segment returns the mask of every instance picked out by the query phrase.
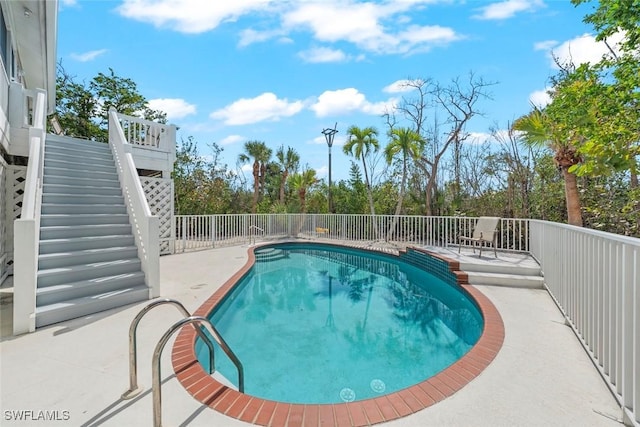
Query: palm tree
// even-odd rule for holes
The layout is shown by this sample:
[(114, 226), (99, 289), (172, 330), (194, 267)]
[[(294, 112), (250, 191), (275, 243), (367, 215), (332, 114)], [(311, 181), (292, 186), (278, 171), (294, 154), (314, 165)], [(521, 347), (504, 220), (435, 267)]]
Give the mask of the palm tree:
[[(347, 142), (343, 147), (343, 152), (348, 155), (351, 155), (357, 159), (361, 159), (364, 173), (370, 210), (373, 219), (375, 216), (375, 210), (372, 193), (366, 162), (365, 160), (370, 151), (377, 152), (379, 149), (379, 143), (377, 138), (378, 132), (374, 127), (368, 127), (361, 129), (354, 125), (348, 128), (347, 133), (349, 137)], [(376, 226), (373, 227), (377, 236), (379, 233)]]
[(414, 130), (407, 128), (394, 128), (389, 133), (390, 140), (384, 151), (387, 164), (391, 164), (397, 156), (400, 156), (402, 163), (402, 170), (400, 191), (393, 222), (386, 240), (391, 240), (395, 231), (398, 216), (400, 215), (404, 198), (409, 160), (414, 160), (419, 159), (425, 145), (425, 140)]
[(252, 206), (252, 213), (256, 213), (257, 209), (258, 200), (264, 188), (264, 183), (266, 176), (266, 166), (271, 156), (272, 150), (268, 148), (264, 142), (260, 141), (247, 141), (244, 145), (244, 152), (239, 155), (239, 162), (242, 164), (249, 163), (253, 158), (253, 168), (254, 192)]
[(533, 110), (526, 115), (519, 118), (513, 124), (513, 129), (523, 132), (523, 142), (532, 147), (548, 146), (554, 153), (554, 161), (562, 172), (565, 184), (565, 195), (568, 219), (570, 225), (583, 226), (580, 201), (576, 175), (568, 170), (573, 166), (581, 162), (581, 158), (575, 146), (569, 139), (562, 136), (555, 125), (543, 109), (534, 106)]
[(296, 173), (290, 176), (289, 180), (291, 186), (298, 194), (300, 200), (301, 210), (302, 213), (306, 213), (306, 195), (308, 190), (314, 185), (318, 182), (316, 175), (316, 171), (312, 169), (306, 169), (301, 173)]
[(279, 202), (284, 205), (285, 201), (285, 186), (289, 175), (292, 171), (295, 172), (299, 168), (300, 156), (292, 147), (287, 147), (286, 153), (283, 146), (281, 145), (276, 152), (276, 157), (278, 161), (278, 164), (281, 170), (281, 177), (279, 193)]

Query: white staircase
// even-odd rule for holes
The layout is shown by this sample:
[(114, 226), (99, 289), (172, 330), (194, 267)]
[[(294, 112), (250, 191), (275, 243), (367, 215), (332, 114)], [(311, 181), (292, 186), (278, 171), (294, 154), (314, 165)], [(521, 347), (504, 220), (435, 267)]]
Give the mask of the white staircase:
[(150, 294), (141, 267), (112, 154), (108, 144), (59, 136), (47, 135), (45, 151), (36, 298), (36, 327), (47, 325), (148, 299)]

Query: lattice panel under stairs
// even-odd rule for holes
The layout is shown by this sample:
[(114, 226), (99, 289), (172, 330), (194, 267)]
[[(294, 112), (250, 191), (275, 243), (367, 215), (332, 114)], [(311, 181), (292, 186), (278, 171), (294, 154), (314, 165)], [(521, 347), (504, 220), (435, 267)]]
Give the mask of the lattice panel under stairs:
[(0, 210), (0, 214), (2, 218), (2, 230), (0, 230), (0, 235), (4, 246), (0, 251), (0, 279), (13, 272), (13, 222), (20, 218), (21, 214), (27, 167), (26, 166), (2, 165), (6, 172), (2, 172), (3, 178), (0, 179), (0, 191), (7, 203), (2, 203)]
[(172, 220), (174, 212), (174, 192), (173, 181), (170, 179), (157, 178), (142, 176), (139, 178), (152, 214), (159, 217), (159, 228), (160, 254), (169, 254), (173, 252), (173, 247), (174, 237), (173, 233)]

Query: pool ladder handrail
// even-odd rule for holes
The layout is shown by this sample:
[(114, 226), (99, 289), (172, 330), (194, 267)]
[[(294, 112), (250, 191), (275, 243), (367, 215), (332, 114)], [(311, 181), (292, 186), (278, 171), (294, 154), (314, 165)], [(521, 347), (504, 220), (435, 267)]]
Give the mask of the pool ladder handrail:
[[(194, 328), (209, 350), (209, 375), (215, 371), (214, 356), (214, 347), (208, 336), (201, 329), (202, 325), (206, 328), (237, 368), (238, 372), (238, 388), (240, 392), (244, 392), (244, 372), (242, 364), (213, 325), (207, 318), (200, 316), (192, 316), (182, 303), (176, 300), (165, 298), (150, 303), (139, 312), (133, 320), (129, 329), (129, 389), (122, 394), (121, 398), (125, 400), (133, 398), (142, 392), (143, 388), (137, 384), (137, 326), (146, 313), (157, 306), (168, 304), (175, 306), (185, 317), (172, 325), (165, 333), (156, 346), (152, 360), (152, 376), (153, 382), (152, 387), (154, 415), (154, 426), (161, 426), (161, 397), (160, 366), (159, 362), (162, 350), (173, 333), (187, 324), (193, 324)], [(201, 324), (196, 327), (195, 323)]]
[(209, 319), (202, 316), (192, 316), (182, 319), (175, 323), (162, 337), (155, 348), (152, 361), (152, 383), (153, 399), (154, 427), (161, 427), (161, 374), (160, 357), (164, 347), (173, 334), (187, 324), (197, 323), (205, 327), (212, 336), (235, 365), (238, 371), (238, 391), (244, 394), (244, 373), (242, 364), (212, 324)]
[(249, 243), (251, 246), (251, 242), (253, 238), (253, 246), (255, 246), (256, 242), (255, 236), (255, 232), (251, 232), (252, 230), (256, 230), (262, 232), (264, 235), (264, 229), (261, 228), (254, 225), (251, 225), (249, 228), (250, 233), (249, 234)]
[[(129, 333), (129, 389), (123, 393), (121, 397), (125, 400), (133, 398), (142, 392), (145, 388), (139, 386), (137, 382), (137, 327), (143, 317), (152, 309), (158, 306), (168, 304), (175, 306), (185, 318), (192, 316), (182, 303), (174, 299), (164, 298), (152, 302), (146, 306), (138, 313), (130, 324)], [(213, 373), (214, 361), (214, 356), (213, 346), (209, 339), (202, 332), (198, 327), (196, 331), (209, 348), (210, 356), (210, 374)]]

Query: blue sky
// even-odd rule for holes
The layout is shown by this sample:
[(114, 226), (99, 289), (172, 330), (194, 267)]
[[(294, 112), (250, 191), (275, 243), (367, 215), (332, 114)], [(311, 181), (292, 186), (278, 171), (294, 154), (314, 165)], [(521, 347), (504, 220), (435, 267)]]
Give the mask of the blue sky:
[(489, 88), (492, 98), (477, 105), (485, 116), (472, 119), (466, 130), (474, 136), (467, 141), (483, 141), (492, 125), (501, 128), (529, 110), (531, 102), (542, 105), (546, 102), (545, 88), (555, 71), (551, 52), (562, 60), (572, 59), (576, 63), (598, 60), (606, 48), (594, 41), (592, 28), (581, 21), (592, 5), (572, 6), (569, 1), (536, 0), (476, 1), (428, 0), (367, 1), (197, 0), (59, 0), (58, 56), (68, 73), (82, 81), (113, 68), (117, 75), (133, 79), (152, 107), (168, 112), (169, 121), (179, 126), (178, 139), (192, 136), (199, 142), (201, 155), (209, 155), (208, 143), (215, 142), (223, 148), (222, 161), (234, 169), (245, 140), (261, 140), (274, 150), (281, 145), (294, 147), (301, 155), (301, 163), (315, 169), (321, 178), (327, 178), (328, 149), (321, 131), (337, 124), (338, 132), (333, 150), (332, 180), (348, 178), (349, 158), (340, 151), (350, 125), (378, 127), (382, 145), (386, 144), (385, 125), (381, 113), (412, 93), (397, 91), (399, 80), (429, 78), (443, 84), (472, 73), (496, 84)]

